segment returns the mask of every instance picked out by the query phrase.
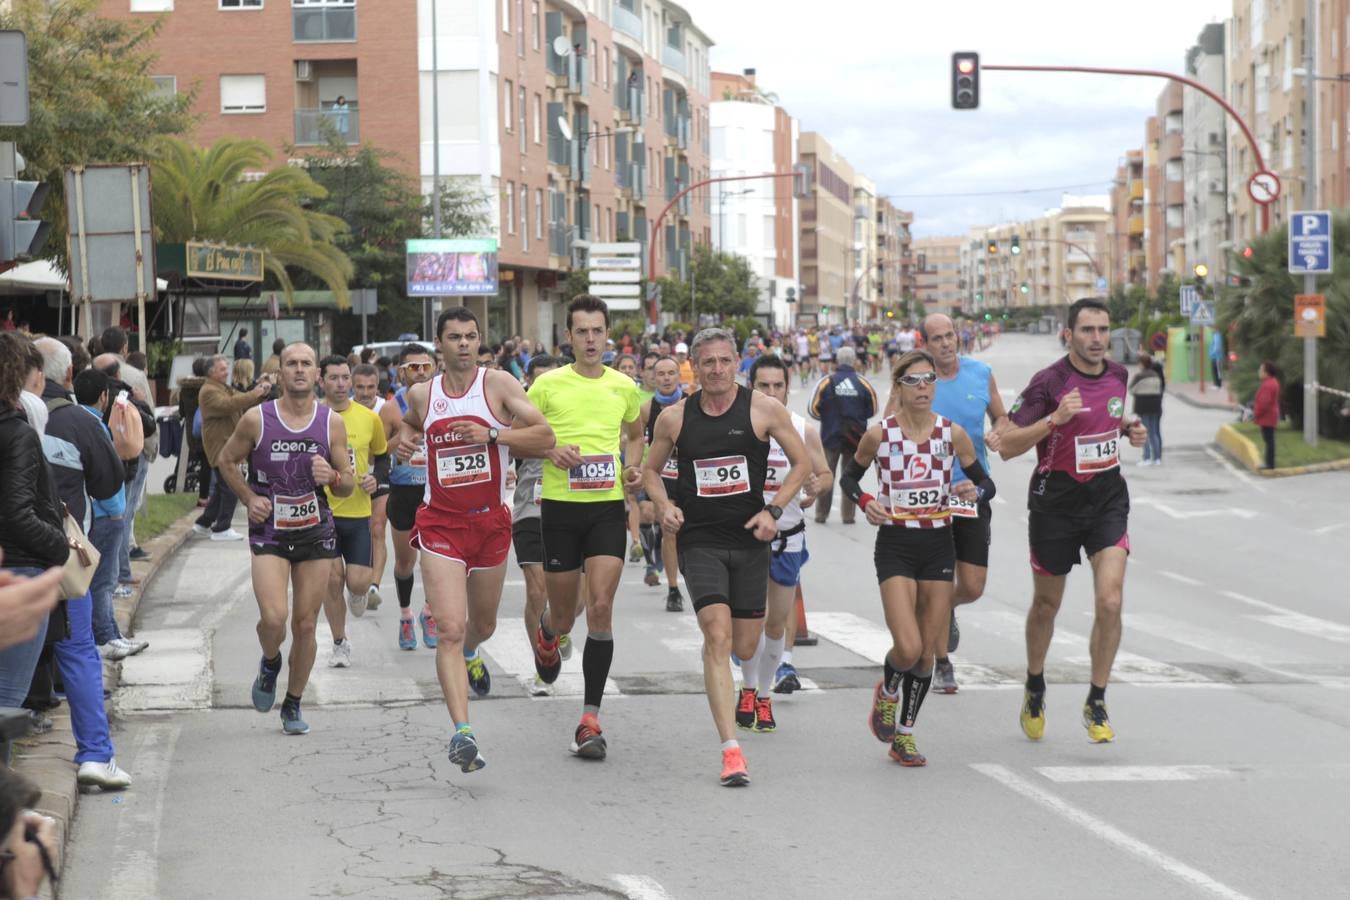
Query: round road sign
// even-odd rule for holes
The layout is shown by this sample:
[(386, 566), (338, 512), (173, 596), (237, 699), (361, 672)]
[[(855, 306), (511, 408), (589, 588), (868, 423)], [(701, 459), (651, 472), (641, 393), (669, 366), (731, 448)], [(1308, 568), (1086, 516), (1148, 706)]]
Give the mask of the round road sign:
[(1253, 174), (1248, 183), (1248, 193), (1257, 204), (1271, 204), (1279, 197), (1281, 189), (1281, 181), (1275, 173), (1263, 170)]

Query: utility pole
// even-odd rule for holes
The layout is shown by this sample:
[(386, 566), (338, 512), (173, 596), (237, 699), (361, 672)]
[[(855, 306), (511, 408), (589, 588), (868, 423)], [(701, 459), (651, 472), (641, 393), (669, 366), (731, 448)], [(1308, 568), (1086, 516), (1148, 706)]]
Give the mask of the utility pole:
[[(1317, 107), (1316, 78), (1317, 4), (1311, 0), (1306, 3), (1305, 24), (1304, 83), (1305, 87), (1305, 161), (1304, 208), (1310, 210), (1317, 210)], [(1318, 358), (1317, 337), (1309, 335), (1304, 337), (1304, 401), (1303, 435), (1306, 446), (1316, 446), (1318, 442)], [(1304, 274), (1304, 294), (1316, 294), (1316, 274)], [(1328, 254), (1334, 252), (1329, 245)]]
[[(433, 190), (432, 203), (433, 225), (433, 238), (440, 239), (442, 235), (439, 148), (440, 150), (438, 84), (439, 76), (438, 65), (437, 0), (431, 0), (432, 90), (433, 113), (432, 117), (433, 133)], [(435, 341), (434, 327), (435, 319), (439, 312), (439, 297), (432, 297), (425, 300), (424, 313), (424, 330), (427, 341)]]

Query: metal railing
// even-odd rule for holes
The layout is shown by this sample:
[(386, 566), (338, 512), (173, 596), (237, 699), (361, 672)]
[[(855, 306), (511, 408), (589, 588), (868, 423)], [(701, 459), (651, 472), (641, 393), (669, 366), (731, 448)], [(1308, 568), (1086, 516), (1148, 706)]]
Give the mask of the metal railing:
[(686, 75), (688, 70), (686, 56), (680, 49), (673, 47), (668, 44), (663, 44), (661, 50), (661, 59), (663, 66), (674, 70), (682, 75)]
[(612, 7), (611, 24), (614, 28), (633, 38), (640, 43), (643, 39), (643, 27), (640, 15), (623, 7), (620, 3), (615, 2)]
[(355, 104), (350, 104), (346, 109), (329, 108), (321, 109), (296, 109), (295, 114), (295, 144), (300, 145), (315, 145), (324, 143), (329, 130), (348, 143), (358, 143), (360, 139), (360, 113)]

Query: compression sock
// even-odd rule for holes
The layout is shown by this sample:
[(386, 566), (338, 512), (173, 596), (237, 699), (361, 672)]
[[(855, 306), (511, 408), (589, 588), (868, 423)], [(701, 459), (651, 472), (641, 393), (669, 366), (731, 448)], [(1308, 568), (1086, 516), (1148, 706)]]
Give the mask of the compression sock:
[(395, 580), (398, 602), (400, 609), (410, 609), (413, 589), (414, 585), (414, 577), (411, 575), (405, 577), (395, 574)]
[(1035, 674), (1028, 672), (1026, 684), (1026, 689), (1034, 693), (1043, 693), (1047, 690), (1043, 672)]
[(543, 611), (541, 611), (539, 622), (539, 628), (544, 638), (545, 642), (553, 642), (558, 636), (546, 626), (544, 625), (543, 620), (544, 615), (547, 611), (547, 608)]
[(883, 661), (884, 669), (884, 676), (882, 686), (882, 691), (884, 695), (891, 699), (898, 697), (901, 686), (903, 673), (892, 665), (888, 652)]
[(765, 637), (761, 634), (755, 653), (748, 659), (739, 660), (742, 673), (742, 687), (757, 690), (758, 686), (758, 661), (762, 656), (765, 645)]
[(922, 704), (931, 684), (932, 678), (931, 671), (921, 674), (911, 670), (904, 673), (902, 680), (902, 704), (901, 715), (897, 724), (897, 731), (907, 734), (911, 732)]
[(654, 546), (656, 542), (653, 526), (648, 524), (642, 524), (639, 529), (639, 533), (645, 561), (647, 565), (651, 566), (655, 565), (654, 558)]
[(784, 654), (785, 635), (776, 639), (770, 638), (765, 635), (762, 639), (756, 658), (758, 665), (758, 680), (757, 689), (760, 694), (767, 696), (772, 689), (775, 674)]
[(284, 696), (283, 706), (289, 706), (295, 708), (299, 707), (302, 698), (287, 692)]
[(593, 632), (588, 635), (583, 652), (584, 703), (587, 710), (593, 714), (597, 714), (602, 701), (606, 682), (613, 658), (614, 646), (612, 634), (608, 632)]
[(1090, 688), (1086, 703), (1104, 702), (1105, 690), (1105, 686), (1099, 687), (1094, 684), (1090, 684)]
[(471, 650), (466, 645), (463, 649), (463, 656), (466, 661), (472, 660), (478, 657), (478, 648), (476, 647)]
[(781, 664), (791, 665), (792, 663), (793, 651), (791, 643), (787, 639), (785, 634), (785, 646), (781, 658)]

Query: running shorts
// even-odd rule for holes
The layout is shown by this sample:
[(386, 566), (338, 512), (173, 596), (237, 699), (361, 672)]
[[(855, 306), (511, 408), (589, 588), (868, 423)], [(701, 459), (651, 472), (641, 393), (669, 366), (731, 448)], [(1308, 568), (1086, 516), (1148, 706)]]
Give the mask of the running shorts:
[(972, 518), (953, 516), (950, 521), (955, 545), (955, 558), (959, 562), (987, 568), (991, 541), (991, 525), (992, 513), (991, 506), (986, 500), (977, 504), (978, 518)]
[(537, 515), (514, 522), (512, 529), (512, 539), (518, 566), (542, 565), (544, 561), (544, 552), (540, 520)]
[(254, 556), (278, 556), (293, 564), (317, 560), (329, 560), (338, 558), (339, 554), (335, 533), (330, 531), (327, 535), (295, 542), (259, 542), (250, 540), (251, 550)]
[(1128, 507), (1127, 502), (1110, 505), (1089, 516), (1069, 516), (1062, 514), (1030, 511), (1028, 524), (1031, 566), (1035, 574), (1053, 576), (1067, 575), (1073, 567), (1081, 562), (1080, 548), (1089, 558), (1102, 549), (1115, 546), (1123, 547), (1128, 552), (1130, 548), (1128, 533)]
[(420, 551), (461, 563), (469, 573), (502, 565), (508, 556), (511, 544), (511, 508), (503, 504), (493, 509), (479, 513), (460, 513), (452, 514), (424, 505), (417, 510), (415, 523), (410, 536), (410, 544)]
[(955, 551), (951, 528), (918, 529), (895, 526), (883, 526), (878, 528), (874, 552), (874, 560), (878, 582), (883, 583), (891, 577), (900, 577), (918, 581), (952, 582), (954, 577)]
[(546, 572), (570, 572), (581, 568), (584, 560), (592, 557), (609, 556), (625, 559), (627, 544), (627, 520), (624, 501), (577, 502), (543, 499), (540, 504), (542, 541), (544, 549), (544, 567)]
[(344, 517), (334, 516), (334, 524), (337, 540), (337, 547), (343, 559), (348, 565), (370, 567), (372, 559), (372, 545), (370, 533), (369, 517)]
[(707, 606), (719, 603), (729, 605), (733, 618), (748, 619), (762, 618), (765, 614), (770, 557), (769, 547), (766, 543), (763, 547), (726, 549), (699, 546), (679, 549), (679, 565), (696, 613)]
[(803, 549), (799, 551), (787, 551), (777, 554), (771, 554), (769, 570), (769, 578), (777, 584), (788, 587), (794, 587), (800, 584), (800, 572), (805, 563), (809, 561), (809, 553), (803, 544)]
[(391, 485), (387, 505), (387, 520), (394, 530), (405, 532), (411, 531), (415, 524), (418, 508), (421, 504), (425, 493), (425, 487), (421, 485)]

